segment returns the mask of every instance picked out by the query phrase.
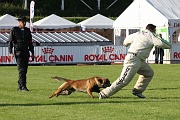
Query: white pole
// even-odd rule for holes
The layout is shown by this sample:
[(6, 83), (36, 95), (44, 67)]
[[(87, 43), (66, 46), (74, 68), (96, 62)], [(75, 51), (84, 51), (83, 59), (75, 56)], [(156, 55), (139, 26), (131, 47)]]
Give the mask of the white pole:
[(24, 0), (24, 9), (27, 9), (27, 0)]
[(102, 0), (97, 0), (98, 2), (98, 10), (100, 10), (100, 1)]
[(61, 6), (61, 10), (64, 11), (64, 0), (61, 0), (61, 4), (62, 2)]

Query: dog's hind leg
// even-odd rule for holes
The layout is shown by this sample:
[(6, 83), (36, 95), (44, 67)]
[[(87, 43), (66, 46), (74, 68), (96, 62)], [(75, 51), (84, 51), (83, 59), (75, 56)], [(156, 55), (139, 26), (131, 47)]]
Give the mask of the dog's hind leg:
[(49, 98), (51, 98), (55, 96), (58, 97), (59, 96), (59, 92), (60, 93), (64, 90), (65, 90), (69, 87), (69, 83), (67, 82), (64, 83), (59, 87), (57, 91), (52, 94)]
[(60, 92), (62, 92), (62, 89), (58, 89), (57, 91), (52, 94), (49, 98), (51, 98), (55, 96), (58, 97)]
[(57, 94), (53, 93), (49, 98), (51, 98), (55, 96)]

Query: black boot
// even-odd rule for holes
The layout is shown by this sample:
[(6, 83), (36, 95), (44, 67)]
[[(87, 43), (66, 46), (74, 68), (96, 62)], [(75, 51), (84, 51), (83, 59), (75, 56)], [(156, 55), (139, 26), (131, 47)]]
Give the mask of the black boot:
[(21, 91), (29, 91), (27, 87), (25, 86), (27, 85), (23, 86), (22, 85)]
[(26, 88), (26, 84), (22, 84), (21, 86), (21, 90), (19, 91), (29, 91), (27, 87)]
[(20, 91), (22, 90), (22, 87), (19, 83), (18, 88), (17, 90)]

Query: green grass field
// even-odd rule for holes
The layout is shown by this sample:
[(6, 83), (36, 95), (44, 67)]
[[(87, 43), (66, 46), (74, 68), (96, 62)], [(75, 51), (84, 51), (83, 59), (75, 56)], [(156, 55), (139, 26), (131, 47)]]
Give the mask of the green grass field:
[(150, 66), (154, 69), (155, 74), (152, 80), (144, 94), (148, 98), (144, 99), (140, 99), (132, 95), (131, 91), (139, 75), (136, 75), (129, 85), (125, 87), (120, 91), (116, 94), (107, 99), (98, 100), (98, 93), (92, 93), (95, 97), (94, 99), (90, 99), (88, 95), (80, 92), (76, 92), (68, 96), (63, 96), (55, 97), (51, 99), (47, 98), (62, 84), (50, 78), (53, 76), (59, 76), (72, 79), (77, 79), (88, 78), (94, 76), (108, 77), (112, 83), (118, 77), (122, 69), (122, 65), (103, 65), (81, 66), (29, 66), (27, 77), (27, 86), (30, 91), (28, 92), (17, 92), (17, 82), (18, 74), (16, 66), (0, 66), (0, 120), (179, 120), (180, 118), (180, 64), (164, 65), (159, 65), (151, 64)]

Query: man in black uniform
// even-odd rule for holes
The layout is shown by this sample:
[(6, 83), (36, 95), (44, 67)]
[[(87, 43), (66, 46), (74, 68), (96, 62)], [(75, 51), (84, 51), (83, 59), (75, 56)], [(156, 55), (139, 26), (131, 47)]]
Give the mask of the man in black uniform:
[[(155, 64), (158, 64), (159, 62), (159, 56), (160, 58), (160, 64), (163, 64), (163, 62), (164, 50), (161, 48), (155, 47), (155, 51), (153, 51), (153, 54), (155, 54)], [(159, 35), (162, 39), (162, 34), (160, 34)]]
[[(31, 32), (29, 28), (25, 27), (26, 25), (26, 18), (25, 16), (21, 16), (16, 20), (18, 20), (19, 26), (17, 27), (13, 27), (10, 33), (9, 38), (9, 45), (8, 45), (11, 58), (13, 60), (15, 55), (19, 74), (18, 86), (19, 84), (18, 89), (20, 91), (29, 91), (26, 86), (26, 77), (28, 66), (28, 62), (30, 55), (29, 51), (31, 52), (32, 56), (32, 60), (34, 60), (34, 47), (32, 43), (32, 37)], [(14, 53), (12, 49), (12, 48), (14, 47)]]

